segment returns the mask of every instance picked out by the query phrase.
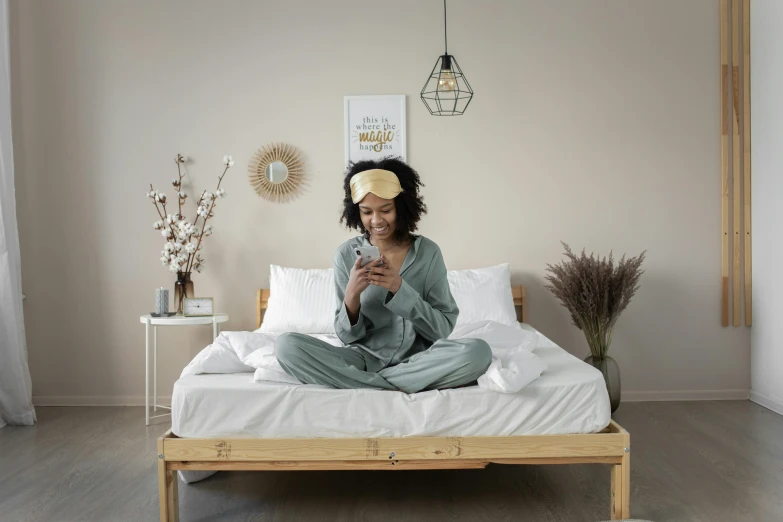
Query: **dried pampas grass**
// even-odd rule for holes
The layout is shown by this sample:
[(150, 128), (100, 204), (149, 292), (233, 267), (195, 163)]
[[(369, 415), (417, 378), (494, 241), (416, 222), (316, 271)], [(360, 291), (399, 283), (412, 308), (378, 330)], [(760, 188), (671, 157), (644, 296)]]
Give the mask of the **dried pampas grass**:
[(616, 265), (611, 252), (608, 257), (601, 258), (591, 253), (588, 257), (583, 249), (580, 256), (575, 255), (567, 244), (562, 243), (565, 251), (566, 260), (554, 265), (547, 264), (545, 279), (550, 283), (544, 286), (553, 293), (570, 312), (574, 324), (584, 332), (593, 357), (603, 358), (607, 353), (617, 319), (627, 306), (639, 287), (639, 280), (644, 271), (640, 268), (645, 257), (645, 251), (636, 257), (627, 258), (623, 256)]

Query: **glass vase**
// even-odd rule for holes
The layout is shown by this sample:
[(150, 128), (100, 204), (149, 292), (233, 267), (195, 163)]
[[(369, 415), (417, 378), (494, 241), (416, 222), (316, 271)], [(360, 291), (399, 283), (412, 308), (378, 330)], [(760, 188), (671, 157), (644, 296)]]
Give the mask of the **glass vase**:
[(621, 384), (619, 367), (616, 361), (612, 358), (608, 356), (596, 357), (589, 355), (584, 361), (601, 371), (608, 391), (612, 414), (618, 409), (621, 399)]
[(175, 287), (174, 291), (175, 297), (176, 312), (179, 316), (183, 314), (184, 304), (184, 298), (190, 298), (195, 297), (194, 292), (194, 286), (191, 280), (191, 272), (177, 272), (177, 280), (175, 283)]

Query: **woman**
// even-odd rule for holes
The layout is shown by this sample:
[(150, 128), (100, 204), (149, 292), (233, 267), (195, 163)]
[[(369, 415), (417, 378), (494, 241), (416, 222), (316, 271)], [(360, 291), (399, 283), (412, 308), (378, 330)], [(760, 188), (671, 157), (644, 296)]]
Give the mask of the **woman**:
[[(328, 385), (337, 388), (372, 388), (413, 393), (424, 390), (451, 388), (471, 383), (485, 372), (491, 361), (491, 351), (486, 342), (479, 339), (447, 340), (456, 322), (459, 311), (449, 289), (446, 268), (439, 248), (433, 241), (413, 233), (426, 209), (418, 190), (421, 185), (418, 174), (401, 160), (386, 158), (379, 161), (361, 161), (351, 165), (344, 181), (345, 198), (341, 222), (364, 233), (343, 243), (334, 255), (334, 273), (338, 300), (335, 321), (335, 331), (346, 347), (337, 347), (303, 334), (289, 333), (279, 336), (275, 348), (276, 356), (283, 369), (303, 383)], [(382, 257), (363, 268), (355, 252), (356, 246), (377, 246)]]

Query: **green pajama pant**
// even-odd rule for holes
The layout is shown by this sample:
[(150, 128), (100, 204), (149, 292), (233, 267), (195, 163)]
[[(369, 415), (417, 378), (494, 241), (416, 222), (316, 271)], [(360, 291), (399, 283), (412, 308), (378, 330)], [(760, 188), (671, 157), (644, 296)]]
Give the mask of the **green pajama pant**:
[(369, 388), (395, 390), (411, 393), (426, 390), (452, 388), (473, 382), (485, 372), (491, 361), (491, 351), (488, 344), (480, 339), (438, 340), (429, 348), (412, 356), (398, 364), (386, 367), (376, 373), (366, 371), (365, 355), (359, 350), (350, 347), (337, 347), (304, 334), (284, 333), (275, 342), (276, 357), (283, 369), (302, 383), (326, 385), (336, 388)]

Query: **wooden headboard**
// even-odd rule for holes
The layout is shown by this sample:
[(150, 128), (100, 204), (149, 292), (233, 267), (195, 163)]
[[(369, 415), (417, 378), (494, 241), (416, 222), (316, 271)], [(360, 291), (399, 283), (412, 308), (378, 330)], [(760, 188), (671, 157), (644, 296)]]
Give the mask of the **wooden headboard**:
[(512, 295), (517, 315), (517, 320), (524, 323), (527, 323), (527, 310), (526, 291), (526, 287), (522, 285), (512, 286)]
[[(517, 320), (527, 324), (527, 313), (526, 290), (525, 286), (519, 285), (517, 286), (512, 286), (512, 295), (517, 315)], [(260, 327), (262, 322), (263, 316), (268, 306), (270, 291), (269, 289), (260, 289), (257, 291), (256, 306), (256, 328)]]

